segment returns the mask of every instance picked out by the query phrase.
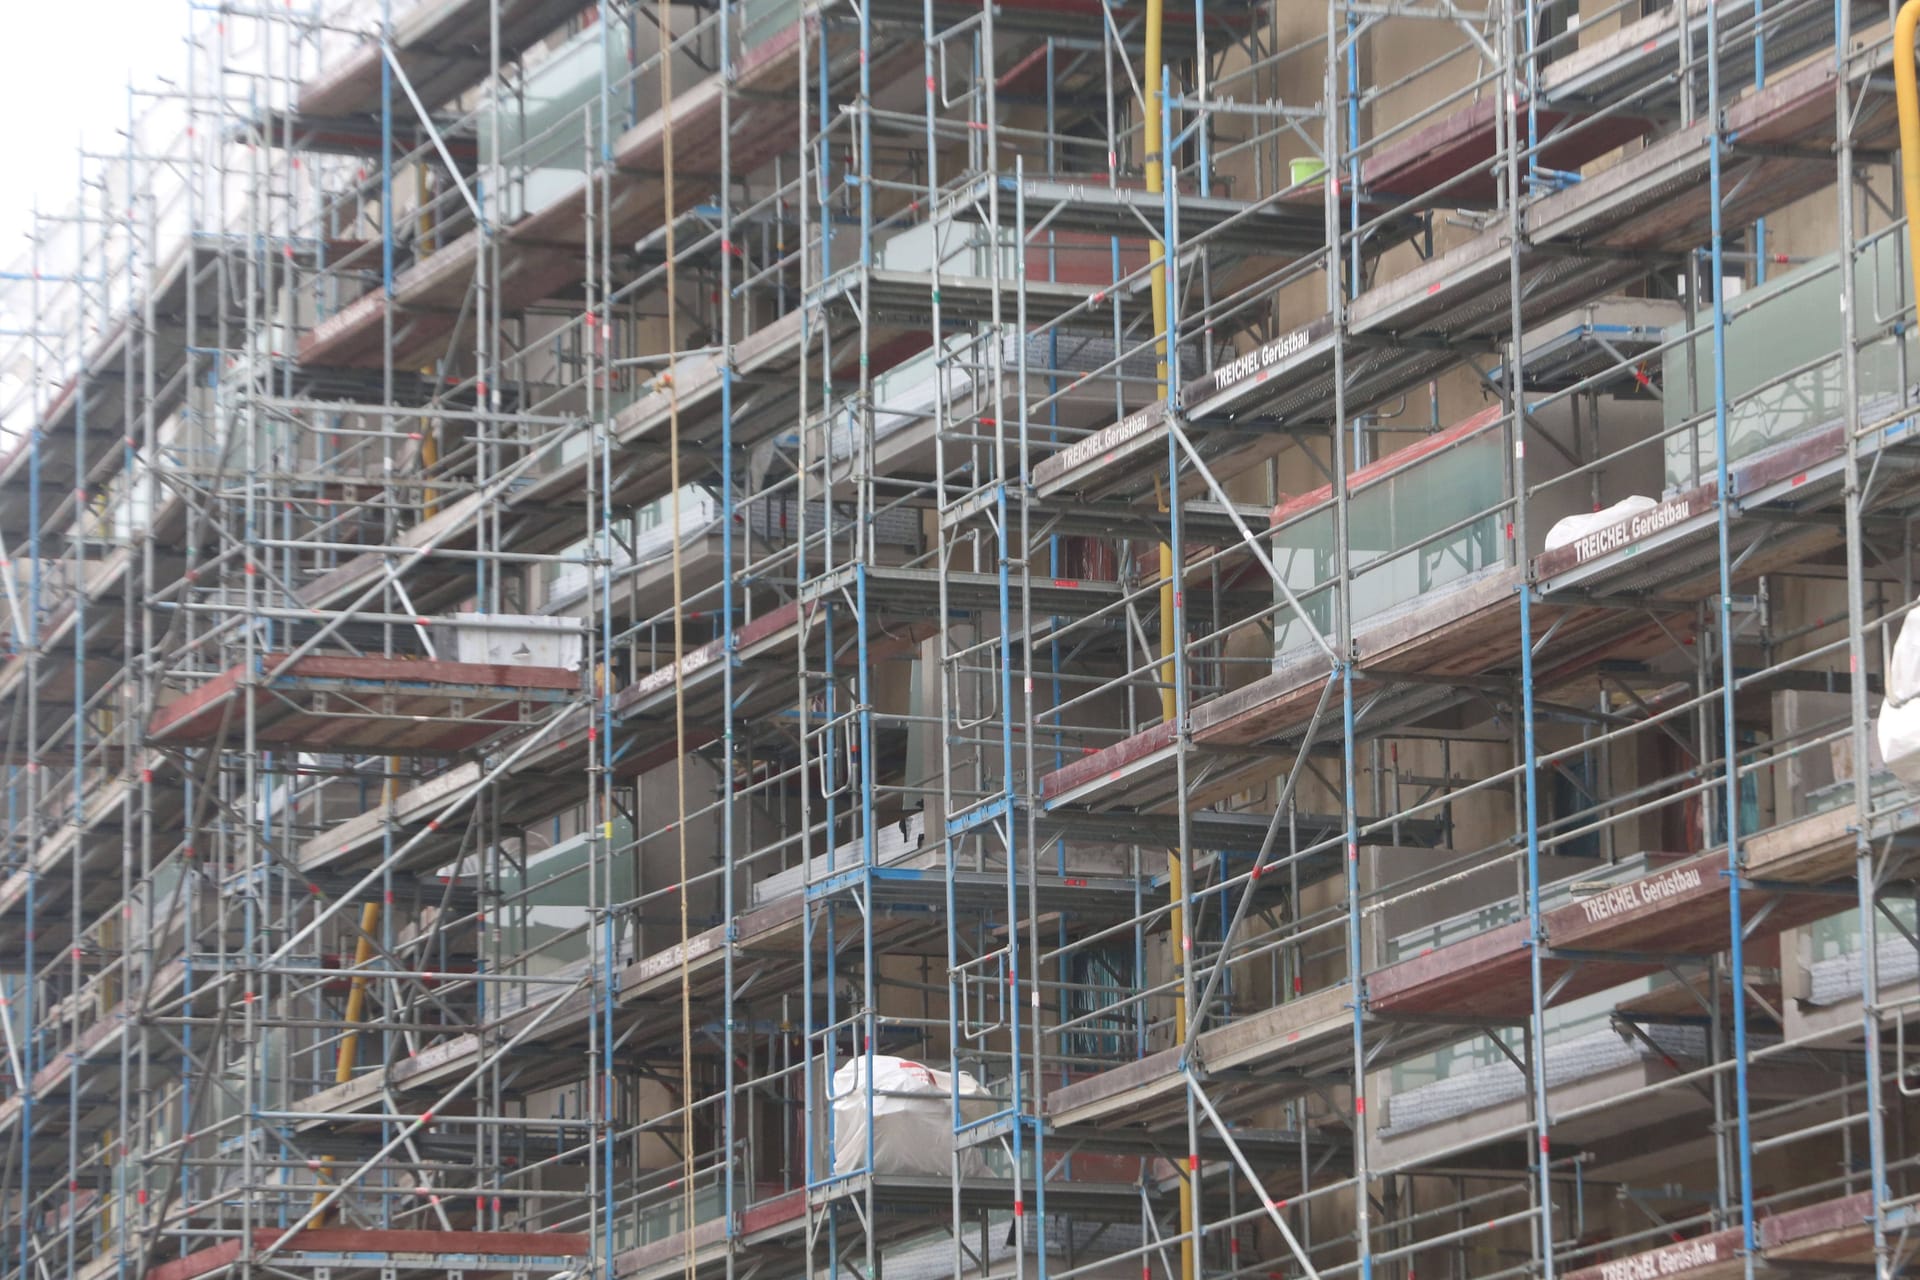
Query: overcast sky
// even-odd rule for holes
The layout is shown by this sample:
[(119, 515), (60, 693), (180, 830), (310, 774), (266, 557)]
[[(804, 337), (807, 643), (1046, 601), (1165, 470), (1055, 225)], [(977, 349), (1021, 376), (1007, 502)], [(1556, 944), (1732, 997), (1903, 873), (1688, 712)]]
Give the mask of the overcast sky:
[(77, 189), (76, 148), (82, 138), (94, 151), (118, 147), (127, 109), (126, 87), (130, 72), (136, 83), (150, 88), (160, 75), (179, 81), (185, 65), (183, 40), (193, 18), (186, 0), (0, 0), (6, 38), (0, 49), (0, 185), (0, 270), (23, 255), (36, 196), (43, 210), (62, 210), (72, 203)]

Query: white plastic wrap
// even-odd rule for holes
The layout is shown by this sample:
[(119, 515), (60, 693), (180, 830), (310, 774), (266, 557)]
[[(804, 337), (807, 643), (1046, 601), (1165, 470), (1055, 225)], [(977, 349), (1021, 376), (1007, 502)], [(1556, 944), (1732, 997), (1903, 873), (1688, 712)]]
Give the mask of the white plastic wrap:
[[(873, 1172), (946, 1177), (951, 1173), (955, 1139), (952, 1109), (953, 1075), (909, 1060), (876, 1054), (872, 1103), (874, 1131)], [(838, 1175), (859, 1170), (866, 1165), (867, 1091), (863, 1088), (866, 1060), (863, 1054), (838, 1067), (831, 1082), (834, 1129), (834, 1170)], [(993, 1099), (970, 1074), (960, 1071), (957, 1075), (961, 1114), (967, 1120), (980, 1120), (993, 1113)], [(986, 1177), (989, 1169), (983, 1149), (971, 1148), (961, 1151), (959, 1172), (962, 1177)]]
[(1550, 551), (1569, 544), (1590, 533), (1607, 527), (1636, 513), (1653, 509), (1659, 505), (1654, 499), (1634, 494), (1600, 511), (1569, 516), (1556, 522), (1549, 530), (1543, 548)]
[(1878, 744), (1888, 768), (1909, 788), (1920, 788), (1920, 625), (1904, 622), (1888, 662), (1886, 695), (1876, 727)]

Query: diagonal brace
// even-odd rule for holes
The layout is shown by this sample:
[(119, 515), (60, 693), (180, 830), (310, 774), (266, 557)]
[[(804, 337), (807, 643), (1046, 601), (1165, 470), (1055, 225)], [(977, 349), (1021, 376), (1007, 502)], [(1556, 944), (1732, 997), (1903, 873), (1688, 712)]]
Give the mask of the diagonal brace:
[(1197, 1075), (1188, 1067), (1186, 1074), (1189, 1090), (1206, 1114), (1234, 1161), (1260, 1198), (1263, 1209), (1280, 1232), (1307, 1279), (1319, 1280), (1319, 1275), (1231, 1132), (1208, 1099)]

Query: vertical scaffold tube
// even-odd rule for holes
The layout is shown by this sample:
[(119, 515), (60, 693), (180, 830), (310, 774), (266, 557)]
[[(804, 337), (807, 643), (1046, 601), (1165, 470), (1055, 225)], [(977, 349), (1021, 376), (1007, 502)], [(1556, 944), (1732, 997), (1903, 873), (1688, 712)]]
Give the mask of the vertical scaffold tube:
[(1744, 945), (1744, 918), (1741, 879), (1738, 748), (1736, 728), (1734, 651), (1732, 631), (1729, 433), (1727, 382), (1723, 194), (1723, 148), (1719, 70), (1719, 6), (1708, 6), (1707, 35), (1711, 296), (1719, 589), (1718, 618), (1724, 765), (1724, 795), (1730, 948), (1729, 978), (1733, 1025), (1738, 1164), (1744, 1275), (1752, 1280), (1758, 1236), (1755, 1227)]

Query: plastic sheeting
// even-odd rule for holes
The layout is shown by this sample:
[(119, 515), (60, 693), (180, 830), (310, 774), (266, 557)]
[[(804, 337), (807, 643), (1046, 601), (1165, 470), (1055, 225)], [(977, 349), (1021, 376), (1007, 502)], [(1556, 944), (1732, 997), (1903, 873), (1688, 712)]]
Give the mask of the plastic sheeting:
[[(872, 1098), (874, 1173), (946, 1177), (951, 1174), (955, 1142), (952, 1102), (956, 1074), (962, 1119), (975, 1122), (992, 1114), (996, 1103), (968, 1072), (949, 1073), (896, 1057), (875, 1055)], [(868, 1110), (864, 1055), (842, 1064), (833, 1074), (834, 1173), (851, 1173), (865, 1168)], [(985, 1149), (969, 1148), (960, 1151), (959, 1175), (964, 1178), (989, 1175)]]
[(1658, 504), (1653, 498), (1637, 495), (1633, 495), (1599, 511), (1568, 516), (1555, 523), (1549, 530), (1543, 548), (1550, 551), (1572, 543), (1589, 533), (1608, 527), (1634, 514), (1655, 508)]
[(1909, 788), (1920, 788), (1920, 627), (1909, 621), (1903, 624), (1888, 663), (1886, 693), (1876, 728), (1882, 756), (1890, 770)]

